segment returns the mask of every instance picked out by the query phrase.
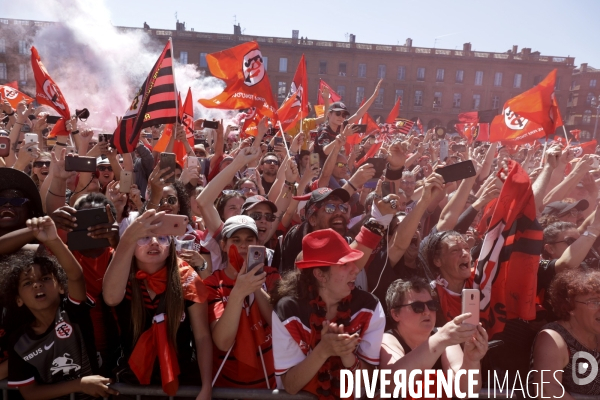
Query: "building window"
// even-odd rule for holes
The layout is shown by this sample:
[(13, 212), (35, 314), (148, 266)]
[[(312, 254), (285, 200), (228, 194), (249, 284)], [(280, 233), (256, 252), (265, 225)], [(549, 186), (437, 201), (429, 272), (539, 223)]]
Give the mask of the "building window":
[(402, 98), (403, 96), (403, 90), (401, 89), (397, 89), (395, 92), (395, 98), (394, 102), (395, 104), (398, 100), (398, 98)]
[(287, 63), (288, 59), (286, 58), (280, 58), (279, 63), (279, 72), (287, 72)]
[(0, 39), (0, 53), (4, 53), (6, 52), (6, 48), (5, 39), (1, 38), (3, 39)]
[(386, 66), (384, 65), (378, 65), (378, 79), (383, 79), (385, 78), (386, 70)]
[(496, 95), (492, 97), (492, 109), (499, 109), (500, 107), (500, 97)]
[(423, 91), (419, 90), (416, 90), (415, 93), (414, 105), (417, 106), (422, 106), (423, 102)]
[(434, 94), (433, 107), (435, 108), (439, 108), (441, 107), (442, 97), (442, 92), (435, 92)]
[(481, 96), (478, 94), (474, 94), (473, 97), (473, 102), (472, 109), (477, 110), (479, 110), (480, 106), (480, 104)]
[(358, 77), (363, 78), (367, 77), (366, 76), (366, 64), (358, 64), (358, 68), (357, 73)]
[(498, 86), (496, 87), (502, 86), (502, 81), (503, 73), (501, 72), (496, 72), (494, 76), (494, 86)]
[[(590, 82), (589, 86), (592, 88), (592, 87), (596, 87), (596, 81), (597, 83), (596, 79), (591, 79)], [(2, 42), (0, 42), (0, 49), (4, 47), (2, 47)], [(2, 52), (1, 50), (0, 52)]]
[[(201, 68), (207, 68), (207, 61), (206, 59), (207, 53), (200, 53), (199, 66)], [(265, 70), (266, 68), (266, 62), (265, 64)]]
[(187, 64), (188, 62), (188, 52), (181, 51), (180, 53), (179, 62), (182, 64)]
[(19, 80), (21, 83), (25, 83), (27, 80), (27, 73), (28, 65), (24, 64), (19, 64)]
[[(265, 72), (268, 68), (268, 57), (264, 56), (262, 56), (262, 61), (264, 66)], [(204, 54), (206, 54), (205, 52)]]
[(582, 122), (584, 124), (591, 124), (591, 119), (592, 113), (590, 110), (586, 110), (583, 115)]
[(555, 84), (555, 90), (559, 90), (560, 85), (561, 81), (561, 77), (556, 77)]
[(347, 67), (345, 66), (348, 64), (344, 63), (339, 63), (339, 70), (338, 75), (341, 76), (346, 76), (347, 70), (346, 72)]
[(516, 88), (521, 88), (522, 76), (522, 74), (515, 74), (514, 78), (513, 87)]
[(356, 106), (360, 106), (364, 98), (364, 94), (365, 92), (364, 87), (358, 86), (356, 90)]
[(459, 93), (454, 93), (453, 98), (453, 107), (456, 108), (460, 108), (461, 104), (461, 94)]
[(475, 76), (475, 85), (477, 86), (481, 86), (483, 83), (483, 71), (476, 71)]
[(464, 77), (464, 70), (457, 70), (456, 73), (456, 77), (455, 82), (458, 83), (463, 83)]
[(444, 80), (444, 69), (437, 69), (436, 76), (436, 82), (443, 82)]
[(384, 89), (382, 88), (380, 88), (378, 92), (378, 94), (375, 100), (375, 104), (374, 102), (375, 107), (379, 107), (379, 108), (383, 107), (384, 97)]
[(28, 48), (27, 41), (21, 40), (19, 40), (19, 54), (21, 54), (26, 55), (28, 52)]
[(540, 75), (538, 75), (534, 77), (534, 80), (533, 85), (535, 86), (539, 84), (542, 80), (542, 76)]
[(345, 86), (343, 85), (338, 85), (337, 88), (337, 93), (341, 98), (342, 102), (344, 100), (345, 96)]
[(417, 70), (417, 81), (424, 81), (425, 79), (425, 68), (423, 67), (419, 67)]
[(402, 66), (400, 66), (399, 68), (398, 66), (397, 79), (401, 81), (402, 81), (406, 79), (406, 67)]
[(327, 62), (325, 61), (320, 61), (319, 64), (319, 74), (323, 74), (321, 75), (327, 74)]
[(285, 100), (286, 96), (287, 96), (286, 83), (287, 82), (280, 82), (282, 81), (278, 82), (278, 100), (281, 101)]
[(594, 98), (594, 94), (592, 93), (588, 93), (587, 97), (586, 98), (586, 103), (587, 105), (591, 105), (592, 101)]
[(2, 79), (6, 80), (7, 78), (7, 68), (6, 63), (0, 63), (0, 79)]

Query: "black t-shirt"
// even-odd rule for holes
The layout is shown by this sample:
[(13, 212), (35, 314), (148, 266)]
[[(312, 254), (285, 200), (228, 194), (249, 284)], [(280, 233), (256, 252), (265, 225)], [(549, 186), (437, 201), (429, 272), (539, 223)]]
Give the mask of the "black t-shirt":
[(337, 133), (333, 131), (330, 127), (328, 123), (323, 123), (325, 124), (320, 125), (318, 129), (317, 138), (314, 144), (314, 152), (318, 153), (320, 158), (320, 166), (322, 167), (326, 160), (327, 156), (324, 152), (323, 148), (336, 139)]
[[(41, 385), (58, 383), (73, 380), (98, 373), (94, 340), (93, 327), (89, 312), (95, 304), (90, 298), (81, 303), (66, 297), (58, 308), (54, 323), (42, 335), (37, 335), (29, 325), (24, 325), (11, 336), (11, 347), (9, 351), (9, 368), (8, 383), (9, 387), (18, 387), (36, 383)], [(82, 399), (91, 399), (92, 397), (82, 393), (78, 393), (75, 398)], [(59, 399), (70, 399), (67, 394)]]
[(264, 189), (266, 195), (268, 194), (275, 181), (268, 183), (270, 182), (265, 181), (264, 177), (261, 174), (261, 183)]

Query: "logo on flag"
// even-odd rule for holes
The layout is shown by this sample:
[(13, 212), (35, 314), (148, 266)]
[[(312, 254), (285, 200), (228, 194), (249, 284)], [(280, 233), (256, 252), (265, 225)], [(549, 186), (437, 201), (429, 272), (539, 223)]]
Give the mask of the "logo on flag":
[(504, 111), (504, 117), (506, 125), (509, 129), (515, 130), (519, 130), (524, 129), (527, 124), (529, 120), (520, 116), (515, 113), (508, 107)]
[(259, 49), (253, 49), (244, 56), (243, 61), (243, 65), (244, 83), (248, 86), (253, 86), (261, 82), (264, 77), (265, 73), (264, 65), (262, 55)]

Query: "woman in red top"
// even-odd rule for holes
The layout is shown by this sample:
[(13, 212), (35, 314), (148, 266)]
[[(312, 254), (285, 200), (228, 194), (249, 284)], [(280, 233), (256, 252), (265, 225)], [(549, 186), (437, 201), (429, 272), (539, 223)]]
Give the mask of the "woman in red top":
[[(160, 235), (159, 218), (165, 213), (149, 210), (133, 221), (125, 231), (104, 276), (103, 285), (104, 301), (110, 306), (115, 306), (122, 334), (123, 350), (128, 359), (128, 366), (120, 365), (125, 373), (132, 371), (141, 384), (161, 383), (164, 391), (172, 397), (177, 390), (179, 371), (184, 376), (195, 370), (192, 360), (191, 340), (195, 344), (198, 356), (196, 361), (202, 378), (202, 388), (197, 398), (206, 400), (211, 398), (212, 342), (208, 326), (207, 291), (201, 279), (189, 265), (177, 258), (173, 238)], [(197, 382), (197, 376), (189, 379)]]

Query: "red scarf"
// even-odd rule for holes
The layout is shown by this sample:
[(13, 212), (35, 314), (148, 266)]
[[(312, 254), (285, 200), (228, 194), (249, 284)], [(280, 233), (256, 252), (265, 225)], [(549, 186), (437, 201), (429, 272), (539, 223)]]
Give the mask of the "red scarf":
[(228, 257), (229, 261), (236, 271), (239, 272), (242, 266), (243, 266), (244, 260), (242, 256), (239, 253), (236, 246), (235, 245), (231, 245), (228, 251)]
[(168, 268), (164, 267), (152, 274), (149, 274), (141, 270), (138, 270), (135, 275), (137, 280), (146, 280), (147, 286), (149, 288), (158, 295), (164, 293), (166, 289), (167, 279), (167, 269)]

